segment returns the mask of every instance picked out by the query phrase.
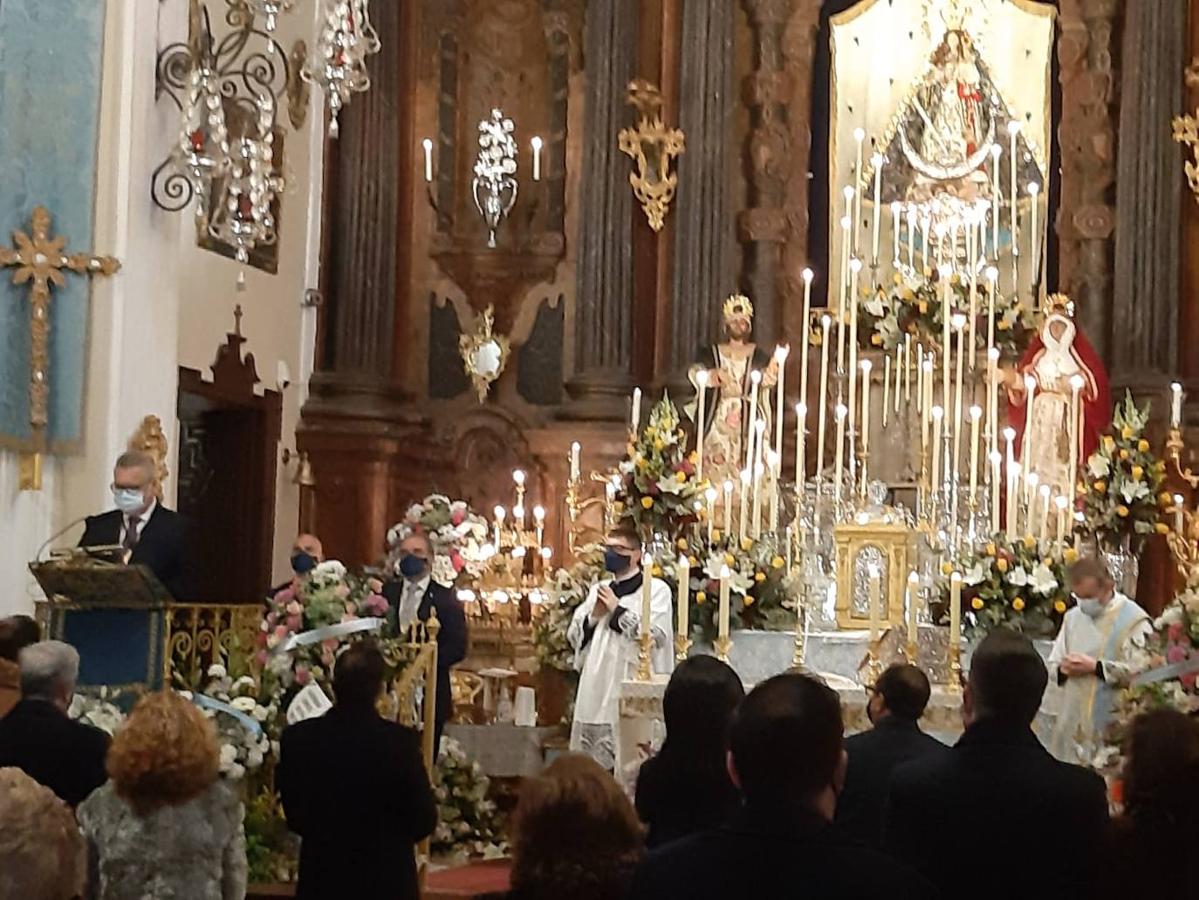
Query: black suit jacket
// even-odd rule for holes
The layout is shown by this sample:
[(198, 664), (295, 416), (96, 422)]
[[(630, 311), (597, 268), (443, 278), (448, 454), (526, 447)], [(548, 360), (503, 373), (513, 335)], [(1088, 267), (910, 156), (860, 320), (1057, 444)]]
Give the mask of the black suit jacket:
[(355, 711), (336, 706), (324, 716), (298, 723), (283, 730), (276, 778), (289, 828), (302, 837), (297, 899), (304, 900), (332, 900), (343, 897), (358, 900), (416, 900), (419, 896), (412, 846), (433, 832), (437, 819), (436, 806), (421, 756), (419, 735), (414, 731), (379, 717), (373, 710)]
[(652, 851), (636, 873), (630, 900), (770, 900), (786, 898), (811, 898), (815, 900), (860, 900), (883, 897), (897, 900), (934, 900), (941, 895), (915, 872), (875, 850), (857, 845), (842, 836), (835, 826), (807, 811), (758, 810), (745, 806), (726, 827), (681, 840)]
[[(188, 538), (185, 518), (158, 503), (141, 533), (129, 560), (130, 564), (145, 564), (176, 600), (192, 600), (192, 584), (190, 575)], [(85, 531), (78, 546), (87, 547), (120, 544), (123, 515), (118, 509), (87, 518)]]
[(651, 849), (727, 823), (740, 807), (740, 799), (724, 768), (712, 768), (704, 771), (680, 761), (668, 742), (658, 755), (645, 761), (639, 770), (635, 793), (635, 807), (640, 818), (648, 827), (646, 846)]
[(871, 730), (853, 735), (846, 740), (848, 767), (844, 788), (838, 799), (835, 822), (846, 834), (869, 845), (881, 848), (884, 807), (890, 779), (895, 768), (906, 761), (947, 753), (950, 748), (921, 731), (916, 723), (887, 714)]
[[(431, 581), (418, 609), (418, 619), (423, 622), (429, 620), (430, 610), (435, 608), (440, 628), (438, 635), (438, 662), (435, 713), (438, 731), (453, 715), (450, 669), (465, 658), (467, 650), (467, 626), (464, 608), (453, 590)], [(390, 604), (389, 619), (394, 623), (398, 614), (402, 595), (403, 581), (393, 580), (384, 585), (383, 594)]]
[(16, 767), (41, 784), (50, 789), (63, 801), (74, 808), (107, 780), (105, 765), (110, 739), (103, 731), (70, 719), (52, 703), (37, 699), (23, 699), (0, 722), (0, 767)]
[(1028, 728), (1014, 728), (985, 720), (971, 725), (950, 753), (904, 764), (893, 772), (884, 827), (884, 847), (914, 866), (939, 885), (944, 895), (980, 898), (1092, 898), (1108, 825), (1108, 810), (1104, 781), (1094, 772), (1055, 760)]

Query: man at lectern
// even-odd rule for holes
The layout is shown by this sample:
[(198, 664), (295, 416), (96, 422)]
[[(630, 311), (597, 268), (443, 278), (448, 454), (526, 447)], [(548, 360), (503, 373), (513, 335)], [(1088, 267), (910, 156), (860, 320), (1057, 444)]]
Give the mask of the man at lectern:
[(190, 600), (190, 582), (187, 562), (188, 552), (185, 520), (177, 513), (163, 506), (156, 497), (156, 464), (152, 457), (142, 451), (127, 451), (117, 459), (111, 488), (117, 509), (87, 518), (85, 531), (79, 543), (79, 547), (118, 546), (124, 548), (128, 563), (145, 565), (176, 600)]

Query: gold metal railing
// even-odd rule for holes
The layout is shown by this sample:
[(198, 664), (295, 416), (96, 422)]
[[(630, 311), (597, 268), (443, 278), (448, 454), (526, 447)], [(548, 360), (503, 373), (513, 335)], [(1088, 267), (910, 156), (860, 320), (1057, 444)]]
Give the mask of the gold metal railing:
[(218, 662), (232, 673), (250, 674), (255, 642), (263, 615), (262, 604), (210, 604), (172, 603), (164, 610), (163, 684), (180, 689), (197, 690), (203, 687), (210, 666)]

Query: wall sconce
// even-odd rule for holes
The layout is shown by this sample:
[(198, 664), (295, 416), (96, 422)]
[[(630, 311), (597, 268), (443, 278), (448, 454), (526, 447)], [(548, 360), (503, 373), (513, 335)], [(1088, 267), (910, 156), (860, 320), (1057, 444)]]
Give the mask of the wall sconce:
[(498, 379), (504, 370), (510, 353), (510, 343), (507, 337), (493, 334), (494, 318), (494, 308), (489, 305), (477, 319), (474, 334), (459, 336), (459, 347), (465, 370), (472, 380), (480, 403), (485, 402), (491, 385)]
[(652, 230), (658, 233), (661, 229), (677, 186), (678, 175), (670, 170), (674, 159), (685, 150), (685, 135), (680, 129), (667, 129), (661, 115), (663, 99), (657, 87), (644, 80), (633, 80), (628, 87), (627, 102), (639, 111), (639, 120), (636, 127), (622, 129), (619, 134), (619, 149), (634, 161), (636, 169), (628, 176), (635, 196), (641, 205)]
[(293, 460), (297, 463), (296, 470), (290, 479), (291, 483), (302, 488), (312, 488), (316, 486), (316, 480), (307, 451), (298, 453), (286, 447), (282, 452), (282, 460), (285, 467), (289, 465)]

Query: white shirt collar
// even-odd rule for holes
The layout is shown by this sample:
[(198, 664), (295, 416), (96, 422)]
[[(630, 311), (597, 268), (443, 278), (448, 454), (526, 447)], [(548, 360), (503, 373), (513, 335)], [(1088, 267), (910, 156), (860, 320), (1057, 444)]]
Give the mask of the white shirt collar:
[(143, 513), (136, 517), (124, 517), (126, 522), (131, 520), (136, 522), (143, 527), (150, 519), (157, 505), (157, 499), (153, 498), (148, 506)]
[(429, 587), (431, 580), (431, 575), (426, 574), (416, 581), (411, 581), (407, 579), (403, 580), (404, 588), (403, 593), (409, 593), (415, 588), (417, 593), (423, 597)]

